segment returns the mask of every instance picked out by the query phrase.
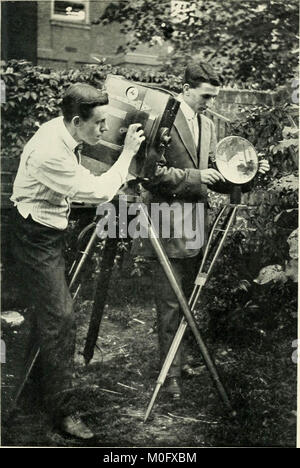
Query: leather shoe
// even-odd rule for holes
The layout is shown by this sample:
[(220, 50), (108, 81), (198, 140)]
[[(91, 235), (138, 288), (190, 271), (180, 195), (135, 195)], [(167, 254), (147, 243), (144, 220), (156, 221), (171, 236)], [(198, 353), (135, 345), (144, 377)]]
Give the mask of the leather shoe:
[(181, 397), (181, 391), (180, 382), (178, 377), (170, 377), (167, 379), (166, 388), (166, 392), (170, 394), (173, 400), (178, 401)]
[(64, 417), (61, 423), (61, 430), (69, 435), (74, 436), (81, 439), (90, 439), (94, 437), (94, 435), (90, 429), (86, 426), (80, 418), (74, 415)]

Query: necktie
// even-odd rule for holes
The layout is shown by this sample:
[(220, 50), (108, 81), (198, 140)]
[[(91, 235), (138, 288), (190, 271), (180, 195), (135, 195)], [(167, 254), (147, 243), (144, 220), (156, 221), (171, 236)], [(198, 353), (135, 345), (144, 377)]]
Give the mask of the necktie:
[(197, 114), (194, 114), (193, 118), (190, 119), (192, 130), (193, 135), (196, 148), (198, 147), (199, 134), (199, 130), (198, 123)]
[(81, 160), (81, 155), (82, 145), (81, 143), (77, 145), (74, 150), (74, 153), (76, 157), (79, 164), (80, 164)]
[(201, 116), (200, 114), (196, 114), (197, 123), (198, 127), (198, 139), (197, 143), (196, 147), (197, 146), (198, 153), (200, 156), (201, 139)]
[(198, 166), (200, 166), (200, 161), (201, 143), (201, 118), (200, 114), (196, 114), (195, 121), (196, 119), (197, 125), (197, 141), (195, 142), (197, 151), (197, 154)]

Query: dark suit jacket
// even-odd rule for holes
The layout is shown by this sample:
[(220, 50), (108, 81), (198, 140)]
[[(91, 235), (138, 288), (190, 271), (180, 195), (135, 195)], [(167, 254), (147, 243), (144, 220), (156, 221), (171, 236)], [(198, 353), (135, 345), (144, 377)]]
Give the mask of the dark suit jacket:
[[(198, 236), (203, 227), (203, 219), (199, 220), (201, 213), (198, 208), (198, 217), (196, 203), (203, 203), (205, 208), (207, 203), (207, 186), (201, 183), (200, 170), (208, 167), (209, 157), (215, 153), (216, 143), (215, 129), (212, 120), (201, 114), (200, 153), (198, 157), (194, 139), (182, 111), (179, 108), (171, 133), (171, 145), (167, 148), (164, 158), (156, 165), (155, 174), (151, 176), (151, 182), (144, 187), (148, 190), (144, 193), (144, 201), (149, 206), (154, 203), (178, 203), (175, 213), (171, 220), (170, 236), (166, 239), (161, 239), (169, 258), (179, 258), (192, 257), (198, 254), (201, 246), (197, 248), (189, 248), (191, 239), (186, 236), (184, 226), (193, 223), (193, 227), (198, 230)], [(155, 256), (150, 243), (148, 239), (137, 239), (133, 246), (133, 255)], [(182, 238), (176, 238), (176, 232), (180, 232), (180, 227), (182, 232)], [(160, 225), (159, 237), (162, 238), (162, 230)], [(200, 242), (203, 244), (204, 238)]]

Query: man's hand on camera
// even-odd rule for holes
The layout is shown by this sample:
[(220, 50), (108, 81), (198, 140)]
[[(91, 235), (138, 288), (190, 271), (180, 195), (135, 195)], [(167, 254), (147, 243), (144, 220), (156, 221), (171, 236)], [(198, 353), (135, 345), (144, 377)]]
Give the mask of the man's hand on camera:
[(212, 185), (216, 182), (221, 181), (225, 182), (225, 178), (223, 177), (221, 173), (214, 169), (210, 168), (211, 169), (206, 169), (200, 170), (201, 181), (203, 184)]
[(128, 128), (128, 130), (125, 138), (123, 152), (124, 152), (130, 156), (131, 158), (137, 153), (139, 149), (141, 144), (145, 139), (144, 133), (140, 123), (136, 123), (138, 124), (131, 124)]

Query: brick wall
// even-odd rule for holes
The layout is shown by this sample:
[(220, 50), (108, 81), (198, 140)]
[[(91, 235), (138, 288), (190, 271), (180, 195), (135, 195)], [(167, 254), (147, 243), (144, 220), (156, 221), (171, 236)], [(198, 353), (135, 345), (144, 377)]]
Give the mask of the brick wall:
[(135, 64), (138, 66), (144, 66), (155, 67), (160, 65), (160, 59), (164, 54), (164, 48), (158, 47), (149, 47), (145, 45), (141, 45), (134, 53), (122, 54), (116, 54), (117, 47), (126, 42), (126, 36), (120, 33), (120, 26), (117, 24), (112, 24), (105, 26), (92, 24), (92, 21), (99, 18), (107, 5), (107, 3), (98, 1), (89, 1), (89, 22), (85, 24), (72, 23), (67, 21), (61, 21), (51, 18), (51, 1), (38, 2), (38, 37), (37, 41), (38, 45), (37, 52), (39, 65), (60, 69), (70, 67), (75, 67), (81, 64), (92, 63), (97, 63), (94, 57), (100, 58), (107, 58), (109, 62), (114, 65)]
[[(218, 97), (215, 102), (214, 108), (215, 114), (208, 115), (214, 122), (216, 128), (217, 138), (219, 140), (227, 136), (229, 129), (227, 122), (235, 120), (238, 116), (240, 106), (251, 108), (260, 105), (272, 105), (274, 93), (259, 91), (232, 89), (227, 88), (221, 90)], [(220, 116), (216, 115), (216, 114), (220, 114)]]
[(216, 104), (215, 108), (219, 113), (232, 120), (239, 112), (239, 106), (252, 107), (265, 104), (271, 105), (273, 100), (273, 93), (265, 91), (259, 91), (247, 90), (235, 89), (223, 88), (220, 92), (215, 104)]

